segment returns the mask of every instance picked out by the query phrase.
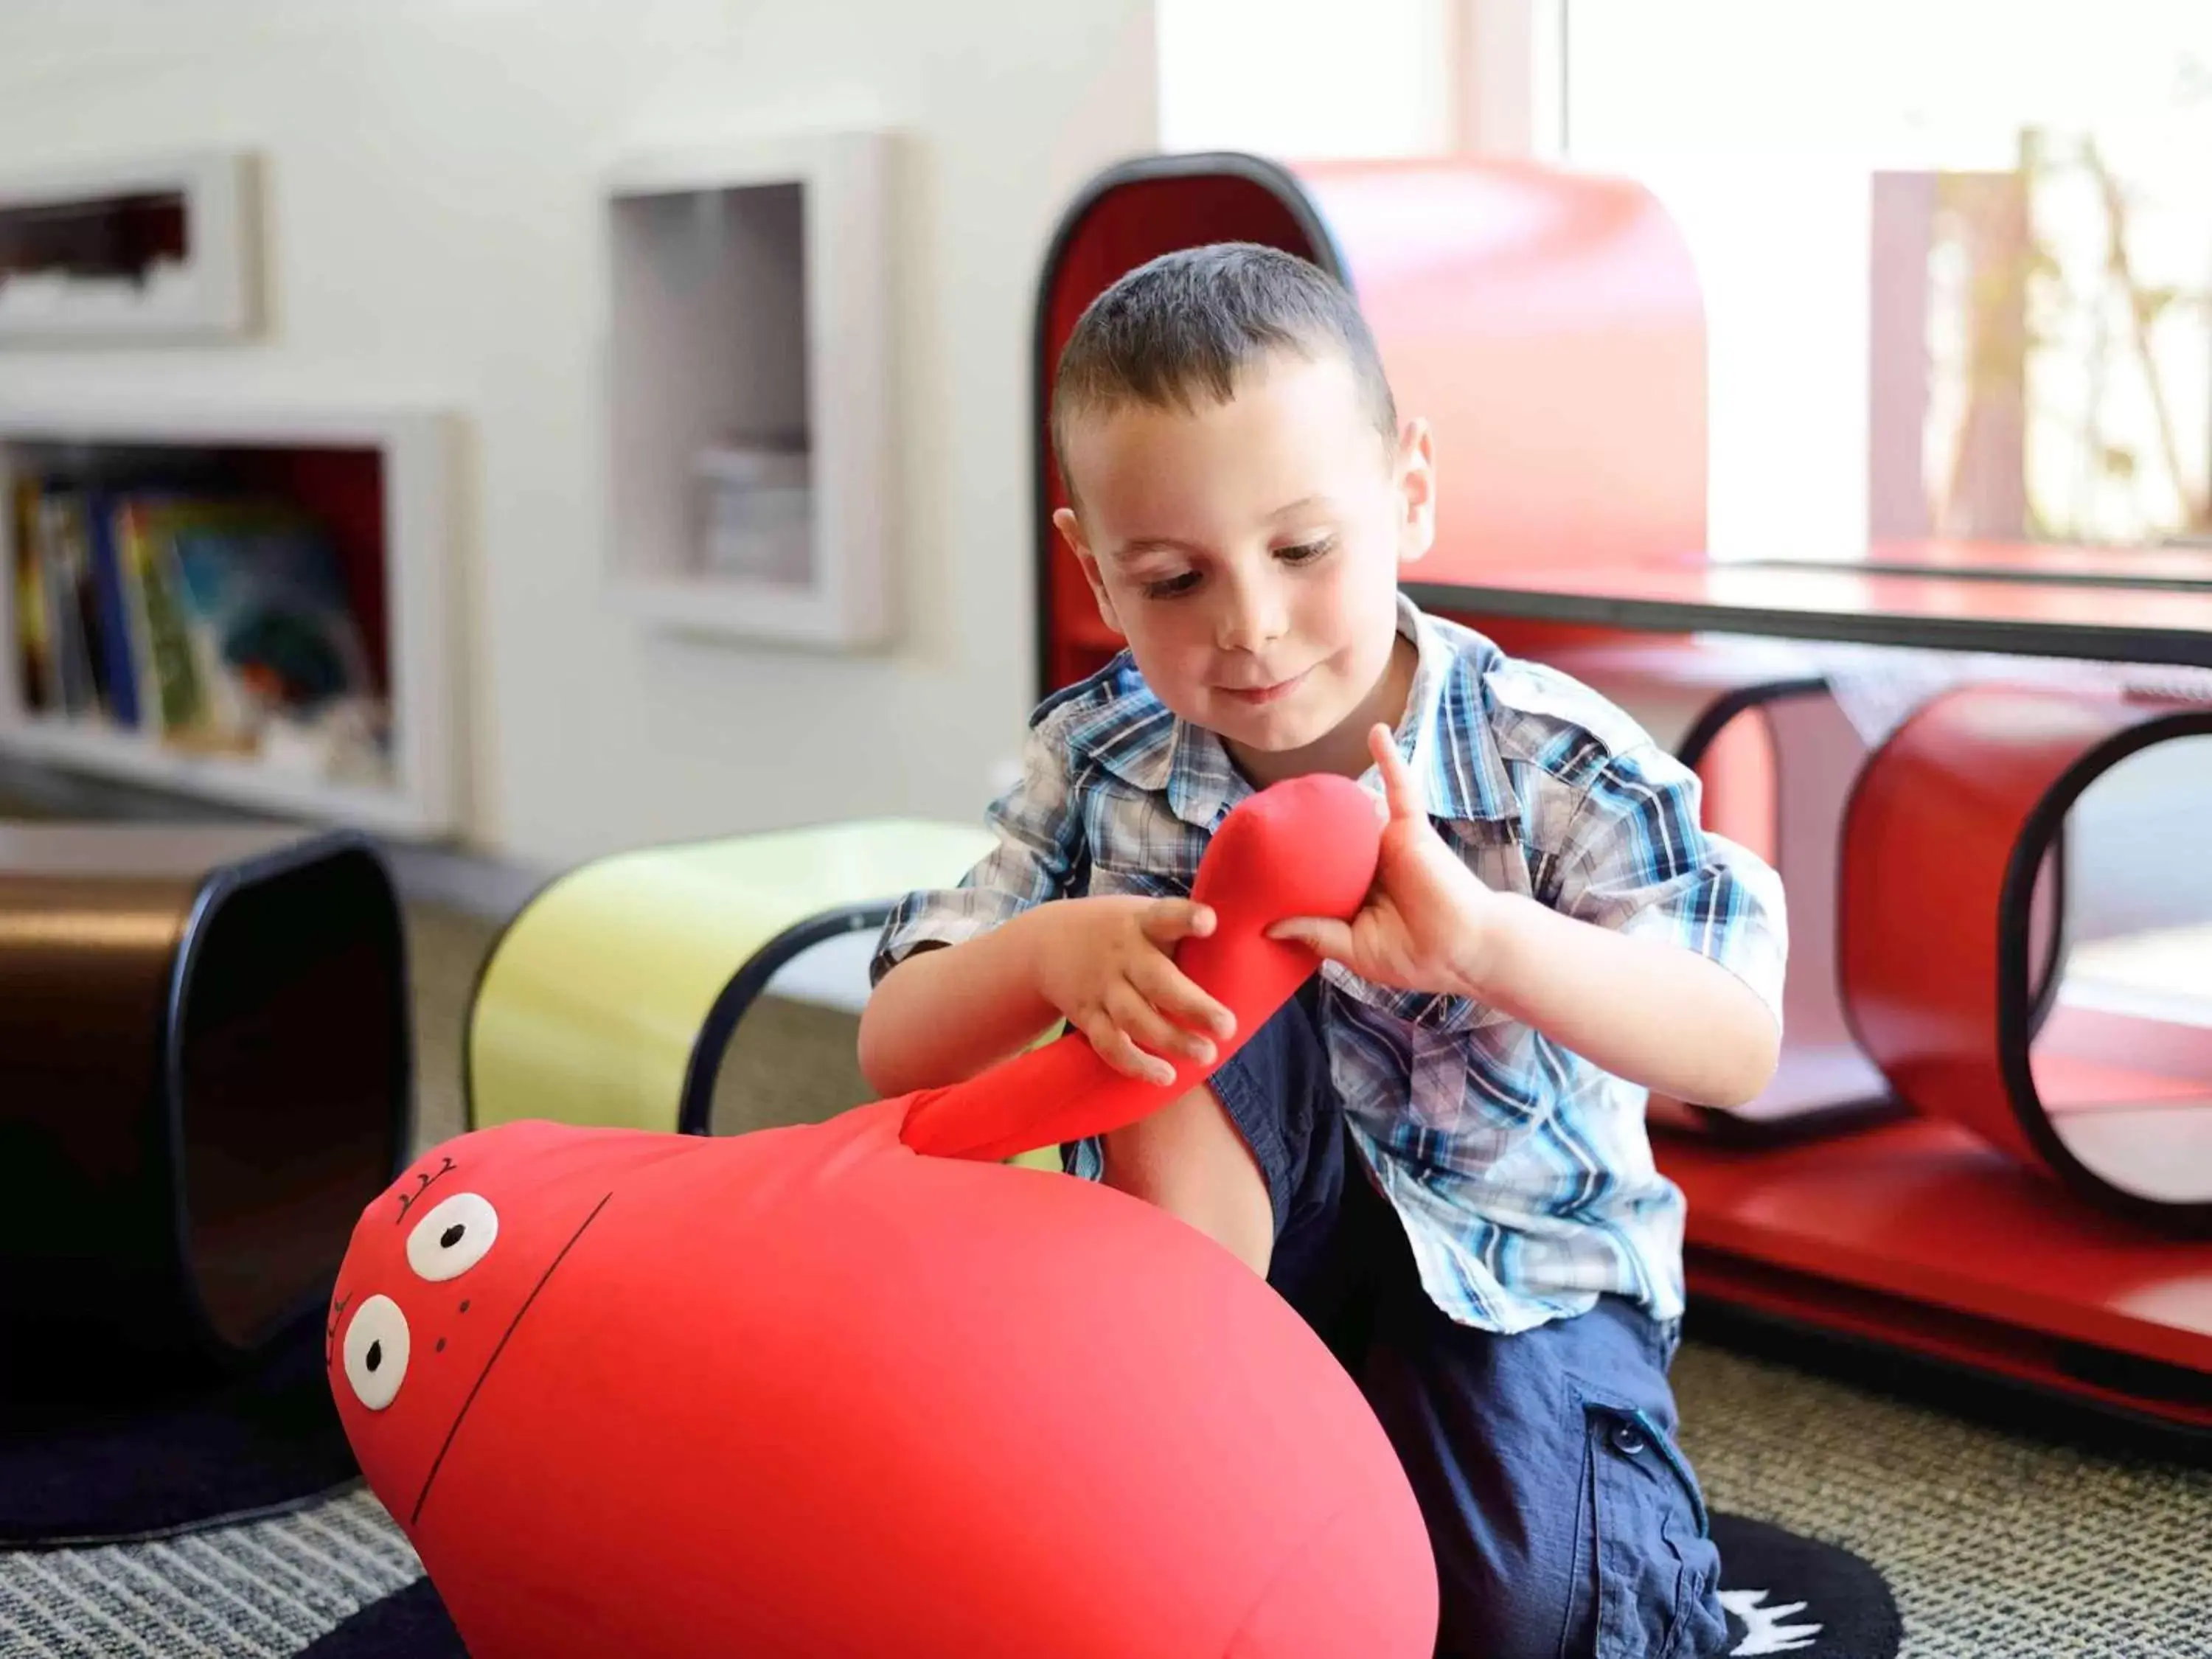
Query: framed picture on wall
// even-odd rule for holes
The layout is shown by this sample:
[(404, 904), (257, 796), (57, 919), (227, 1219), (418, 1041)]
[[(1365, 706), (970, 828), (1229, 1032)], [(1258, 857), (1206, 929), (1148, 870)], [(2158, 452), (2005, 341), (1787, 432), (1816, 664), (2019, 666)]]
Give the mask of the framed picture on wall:
[(122, 343), (246, 336), (258, 325), (259, 310), (256, 166), (246, 154), (204, 152), (0, 176), (0, 346)]

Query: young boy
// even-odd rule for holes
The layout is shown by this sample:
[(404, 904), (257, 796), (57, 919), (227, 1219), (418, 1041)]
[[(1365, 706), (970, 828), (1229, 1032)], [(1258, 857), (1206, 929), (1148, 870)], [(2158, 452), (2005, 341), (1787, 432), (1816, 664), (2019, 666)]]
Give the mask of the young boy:
[(1700, 828), (1695, 778), (1595, 693), (1417, 610), (1397, 592), (1397, 569), (1430, 547), (1437, 470), (1425, 423), (1399, 419), (1372, 341), (1348, 294), (1307, 262), (1253, 245), (1222, 244), (1168, 255), (1124, 276), (1084, 313), (1059, 364), (1050, 418), (1073, 506), (1055, 519), (1127, 652), (1035, 713), (1021, 781), (991, 810), (1001, 842), (955, 890), (909, 895), (884, 929), (860, 1036), (862, 1066), (886, 1095), (973, 1075), (1065, 1017), (1117, 1068), (1164, 1078), (1170, 1052), (1210, 1064), (1231, 1017), (1175, 969), (1171, 947), (1212, 924), (1186, 896), (1210, 833), (1241, 795), (1295, 774), (1377, 775), (1389, 813), (1376, 886), (1352, 923), (1291, 917), (1278, 927), (1323, 957), (1320, 976), (1200, 1087), (1139, 1124), (1063, 1152), (1068, 1169), (1164, 1206), (1241, 1256), (1304, 1313), (1358, 1378), (1402, 1458), (1428, 1521), (1443, 1592), (1439, 1653), (1493, 1658), (1702, 1654), (1725, 1640), (1702, 1498), (1678, 1448), (1668, 1374), (1682, 1310), (1682, 1195), (1655, 1170), (1643, 1120), (1648, 1089), (1723, 1106), (1755, 1096), (1776, 1064), (1784, 940), (1779, 884), (1765, 865)]

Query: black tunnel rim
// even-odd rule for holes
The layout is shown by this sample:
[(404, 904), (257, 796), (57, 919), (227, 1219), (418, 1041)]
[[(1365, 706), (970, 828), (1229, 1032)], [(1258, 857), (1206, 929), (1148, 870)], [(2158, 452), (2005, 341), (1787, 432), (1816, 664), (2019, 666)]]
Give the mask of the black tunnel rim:
[(1048, 337), (1051, 301), (1068, 246), (1091, 211), (1108, 196), (1132, 184), (1210, 176), (1236, 179), (1259, 186), (1286, 210), (1309, 244), (1306, 257), (1349, 289), (1354, 285), (1344, 253), (1310, 195), (1291, 169), (1266, 157), (1235, 150), (1132, 157), (1109, 167), (1085, 182), (1064, 210), (1049, 239), (1036, 293), (1032, 331), (1032, 512), (1036, 540), (1033, 558), (1033, 691), (1037, 701), (1051, 691), (1049, 602), (1054, 533), (1047, 509), (1050, 496), (1050, 458), (1046, 430), (1054, 364)]
[(398, 893), (390, 871), (372, 838), (360, 831), (341, 829), (305, 833), (297, 841), (226, 863), (202, 878), (181, 927), (161, 1012), (159, 1117), (168, 1194), (168, 1245), (175, 1284), (198, 1359), (228, 1369), (258, 1354), (274, 1340), (327, 1301), (327, 1285), (310, 1287), (240, 1344), (229, 1341), (220, 1331), (204, 1296), (192, 1259), (183, 1093), (184, 1018), (212, 921), (225, 902), (248, 888), (337, 858), (362, 861), (376, 878), (391, 930), (384, 941), (403, 969), (393, 982), (390, 1015), (399, 1035), (398, 1089), (390, 1166), (380, 1172), (380, 1189), (395, 1180), (409, 1162), (415, 1121), (416, 1061), (405, 971), (405, 939)]
[[(2034, 1086), (2029, 1051), (2042, 1012), (2027, 997), (2028, 908), (2038, 870), (2061, 836), (2066, 816), (2083, 792), (2119, 762), (2139, 751), (2179, 738), (2212, 734), (2212, 712), (2183, 710), (2152, 717), (2120, 730), (2075, 758), (2030, 811), (2008, 858), (2001, 892), (1998, 952), (1998, 1054), (2014, 1118), (2039, 1153), (2070, 1188), (2100, 1206), (2168, 1231), (2212, 1235), (2212, 1200), (2174, 1203), (2146, 1197), (2114, 1185), (2084, 1164), (2064, 1143)], [(2059, 975), (2051, 972), (2041, 1002), (2048, 1007)]]
[(769, 939), (735, 971), (719, 994), (694, 1040), (679, 1097), (678, 1133), (710, 1135), (714, 1088), (726, 1053), (741, 1019), (781, 969), (814, 946), (856, 933), (879, 929), (890, 918), (894, 904), (885, 900), (835, 908), (810, 916)]

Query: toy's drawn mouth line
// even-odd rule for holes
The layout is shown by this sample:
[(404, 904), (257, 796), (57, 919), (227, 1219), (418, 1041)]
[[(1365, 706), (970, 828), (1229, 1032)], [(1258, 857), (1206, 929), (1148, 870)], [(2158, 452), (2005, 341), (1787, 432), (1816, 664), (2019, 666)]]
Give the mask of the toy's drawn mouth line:
[(611, 1193), (604, 1195), (549, 1265), (520, 1308), (500, 1340), (452, 1424), (415, 1502), (408, 1524), (410, 1528), (417, 1523), (427, 1495), (466, 1414), (510, 1338), (545, 1283), (611, 1197)]

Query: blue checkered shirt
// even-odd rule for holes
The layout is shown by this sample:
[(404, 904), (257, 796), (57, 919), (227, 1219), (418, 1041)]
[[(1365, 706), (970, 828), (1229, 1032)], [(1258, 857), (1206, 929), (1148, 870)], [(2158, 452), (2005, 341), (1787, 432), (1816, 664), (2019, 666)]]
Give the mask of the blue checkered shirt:
[[(1326, 963), (1318, 1006), (1334, 1085), (1373, 1177), (1403, 1222), (1428, 1292), (1445, 1313), (1468, 1325), (1510, 1333), (1588, 1310), (1601, 1291), (1626, 1295), (1665, 1320), (1682, 1310), (1683, 1194), (1656, 1169), (1645, 1126), (1646, 1093), (1495, 1009), (1461, 997), (1377, 987)], [(1711, 958), (1744, 979), (1779, 1017), (1787, 936), (1781, 890), (1774, 872), (1747, 851), (1700, 828), (1698, 780), (1624, 713), (1581, 683), (1506, 654), (1479, 633), (1421, 613), (1401, 597), (1399, 627), (1417, 643), (1419, 662), (1398, 736), (1442, 836), (1483, 880), (1598, 925), (1674, 944)], [(1126, 653), (1091, 678), (1054, 695), (1031, 718), (1021, 781), (989, 809), (1000, 844), (953, 889), (908, 895), (888, 921), (871, 969), (875, 980), (923, 943), (963, 943), (1036, 903), (1079, 894), (1187, 895), (1210, 834), (1249, 787), (1213, 734), (1178, 720), (1152, 694)], [(1096, 1179), (1103, 1166), (1095, 1144), (1076, 1150), (1075, 1172)]]

